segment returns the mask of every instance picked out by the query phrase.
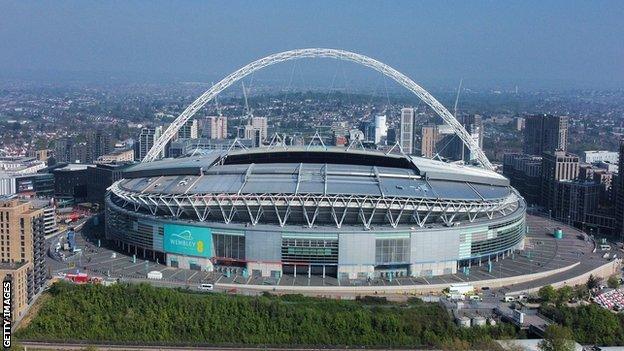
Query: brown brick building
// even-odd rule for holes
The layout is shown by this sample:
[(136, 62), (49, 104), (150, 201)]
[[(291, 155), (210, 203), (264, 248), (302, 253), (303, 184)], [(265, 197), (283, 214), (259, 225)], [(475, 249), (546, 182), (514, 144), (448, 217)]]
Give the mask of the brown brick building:
[(34, 209), (31, 203), (14, 199), (0, 200), (0, 279), (10, 278), (13, 283), (13, 302), (14, 313), (21, 314), (34, 295), (40, 291), (46, 281), (45, 260), (44, 213), (42, 209)]

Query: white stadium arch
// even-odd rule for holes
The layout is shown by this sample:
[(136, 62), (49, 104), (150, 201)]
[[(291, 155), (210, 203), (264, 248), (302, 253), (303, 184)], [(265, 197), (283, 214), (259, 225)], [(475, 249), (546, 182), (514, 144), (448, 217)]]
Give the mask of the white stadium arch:
[(162, 153), (166, 145), (183, 125), (199, 110), (221, 92), (249, 74), (268, 66), (285, 61), (304, 58), (329, 58), (353, 62), (373, 69), (392, 79), (412, 92), (430, 107), (451, 127), (457, 135), (476, 157), (480, 164), (488, 170), (493, 170), (493, 166), (475, 141), (466, 130), (444, 106), (428, 92), (404, 74), (381, 62), (363, 55), (343, 50), (322, 48), (308, 48), (287, 51), (273, 54), (250, 63), (227, 76), (204, 93), (186, 108), (172, 123), (154, 144), (145, 157), (141, 162), (150, 162), (156, 160)]

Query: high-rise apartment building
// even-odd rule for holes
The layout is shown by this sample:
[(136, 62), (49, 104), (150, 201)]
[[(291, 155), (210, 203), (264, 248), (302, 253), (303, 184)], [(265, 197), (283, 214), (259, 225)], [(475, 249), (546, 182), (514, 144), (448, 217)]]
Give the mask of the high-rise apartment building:
[(142, 160), (153, 146), (162, 133), (162, 126), (156, 127), (148, 127), (142, 128), (139, 136), (139, 140), (137, 144), (136, 155), (136, 160)]
[(199, 136), (199, 130), (198, 121), (195, 119), (190, 119), (181, 126), (177, 133), (177, 138), (190, 139), (197, 139)]
[(72, 163), (87, 163), (88, 154), (89, 154), (87, 145), (83, 143), (75, 143), (73, 139), (69, 137), (65, 137), (67, 138), (62, 138), (55, 141), (54, 152), (54, 157), (57, 162)]
[(557, 150), (567, 151), (568, 127), (568, 117), (547, 115), (536, 115), (527, 117), (525, 121), (523, 153), (533, 155), (540, 155), (545, 152), (553, 152)]
[(395, 145), (397, 141), (397, 129), (395, 128), (389, 128), (387, 134), (386, 140), (388, 145)]
[[(483, 147), (484, 129), (481, 116), (477, 115), (460, 115), (457, 119), (462, 124), (473, 140), (482, 150)], [(476, 157), (459, 137), (453, 137), (451, 144), (449, 147), (450, 159), (466, 161), (474, 160)]]
[(562, 219), (564, 209), (557, 205), (562, 203), (558, 198), (560, 181), (571, 180), (576, 180), (579, 174), (579, 156), (567, 153), (564, 151), (559, 150), (554, 152), (544, 152), (542, 159), (542, 168), (541, 195), (543, 198), (543, 206), (550, 211), (551, 215), (556, 218)]
[(591, 224), (588, 215), (596, 213), (598, 208), (601, 188), (600, 183), (591, 181), (577, 180), (562, 180), (557, 182), (558, 183), (556, 187), (557, 195), (555, 196), (556, 202), (553, 207), (552, 216), (570, 225), (582, 228), (584, 224)]
[(374, 140), (375, 144), (381, 143), (380, 142), (382, 138), (387, 136), (387, 120), (385, 115), (378, 115), (380, 116), (375, 116), (375, 133)]
[(251, 126), (255, 129), (260, 130), (260, 139), (265, 141), (268, 137), (268, 125), (267, 118), (265, 117), (252, 117), (251, 120)]
[(541, 192), (541, 177), (542, 157), (540, 156), (521, 154), (505, 154), (503, 161), (503, 173), (510, 181), (511, 186), (518, 190), (528, 204), (533, 205), (540, 204), (542, 199)]
[(616, 199), (615, 216), (615, 226), (616, 236), (620, 238), (620, 241), (624, 236), (624, 139), (621, 139), (619, 146), (619, 159), (618, 163), (619, 173), (616, 179), (613, 183), (612, 188), (614, 192), (614, 198)]
[(11, 310), (11, 317), (13, 320), (19, 316), (21, 316), (25, 313), (33, 294), (28, 292), (32, 284), (31, 279), (33, 267), (32, 263), (28, 262), (8, 263), (10, 262), (0, 262), (0, 281), (11, 281), (11, 293), (12, 297)]
[(57, 162), (62, 162), (69, 163), (71, 159), (71, 149), (73, 145), (73, 140), (70, 138), (62, 138), (54, 141), (54, 157)]
[(112, 150), (112, 142), (110, 134), (102, 129), (98, 129), (98, 130), (87, 132), (86, 157), (86, 163), (93, 163), (101, 156), (110, 153)]
[(31, 203), (13, 199), (0, 200), (0, 279), (10, 278), (13, 282), (14, 295), (17, 302), (13, 307), (13, 313), (21, 314), (32, 297), (41, 290), (46, 281), (45, 262), (44, 212), (45, 211), (33, 207)]
[(206, 118), (205, 127), (202, 133), (204, 137), (211, 139), (227, 139), (227, 117), (221, 116), (210, 116)]
[(414, 153), (414, 108), (402, 108), (401, 111), (400, 130), (399, 141), (403, 152), (409, 155)]
[(422, 139), (421, 140), (421, 155), (424, 157), (430, 158), (434, 157), (436, 149), (436, 144), (438, 140), (439, 135), (438, 131), (438, 127), (435, 125), (427, 125), (422, 127), (421, 134)]

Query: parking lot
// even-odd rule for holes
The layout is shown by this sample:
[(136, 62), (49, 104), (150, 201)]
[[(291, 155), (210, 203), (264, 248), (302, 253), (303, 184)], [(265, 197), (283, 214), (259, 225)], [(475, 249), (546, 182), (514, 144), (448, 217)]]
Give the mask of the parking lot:
[[(474, 264), (466, 271), (460, 271), (456, 274), (431, 277), (378, 278), (370, 280), (351, 280), (303, 274), (295, 276), (286, 274), (278, 278), (270, 278), (243, 276), (242, 269), (235, 269), (220, 267), (220, 271), (208, 272), (175, 268), (116, 251), (98, 244), (97, 239), (87, 239), (95, 236), (103, 228), (88, 226), (76, 234), (76, 245), (83, 251), (63, 261), (57, 258), (47, 257), (53, 274), (60, 272), (68, 273), (78, 271), (104, 277), (138, 280), (146, 280), (147, 273), (151, 271), (160, 271), (164, 277), (158, 284), (176, 286), (197, 286), (202, 283), (224, 283), (245, 285), (302, 286), (349, 286), (368, 285), (372, 286), (405, 285), (449, 284), (501, 278), (530, 274), (570, 266), (578, 262), (583, 263), (573, 270), (579, 274), (594, 268), (606, 262), (601, 252), (591, 253), (594, 248), (593, 242), (584, 240), (581, 232), (548, 219), (527, 214), (527, 223), (529, 230), (525, 243), (525, 248), (497, 261), (493, 257), (489, 268), (487, 258), (480, 264)], [(551, 233), (557, 227), (563, 227), (564, 239), (555, 239)], [(55, 245), (55, 239), (50, 239), (47, 245)]]

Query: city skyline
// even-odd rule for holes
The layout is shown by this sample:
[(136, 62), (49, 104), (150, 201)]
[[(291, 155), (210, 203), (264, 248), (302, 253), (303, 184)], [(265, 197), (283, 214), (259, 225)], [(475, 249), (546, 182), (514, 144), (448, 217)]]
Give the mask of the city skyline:
[(354, 349), (523, 350), (593, 350), (624, 345), (624, 137), (623, 2), (531, 1), (417, 2), (330, 1), (306, 2), (250, 1), (0, 2), (0, 269), (5, 349), (139, 348)]

